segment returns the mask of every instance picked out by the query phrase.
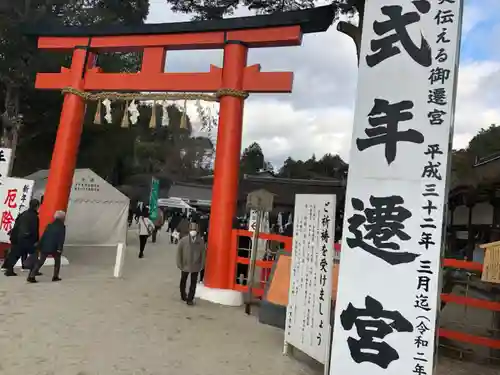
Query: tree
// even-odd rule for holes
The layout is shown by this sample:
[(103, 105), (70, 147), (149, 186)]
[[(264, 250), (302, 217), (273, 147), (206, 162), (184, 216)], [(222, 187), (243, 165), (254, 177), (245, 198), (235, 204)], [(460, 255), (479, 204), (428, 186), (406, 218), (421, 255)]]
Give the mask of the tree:
[[(237, 8), (242, 6), (259, 14), (269, 14), (277, 12), (297, 10), (312, 8), (318, 5), (323, 5), (325, 1), (317, 0), (164, 0), (171, 5), (173, 11), (188, 14), (192, 14), (195, 20), (208, 20), (221, 19), (228, 15), (232, 15)], [(366, 0), (331, 0), (331, 5), (335, 10), (336, 14), (335, 21), (338, 20), (338, 15), (343, 15), (352, 16), (356, 14), (359, 16), (359, 23), (355, 24), (349, 21), (342, 20), (338, 24), (337, 29), (352, 38), (355, 43), (359, 61), (363, 17)]]
[[(3, 113), (2, 119), (1, 140), (3, 146), (12, 147), (14, 154), (20, 138), (19, 148), (24, 141), (24, 150), (40, 147), (41, 139), (51, 139), (55, 131), (59, 117), (61, 95), (56, 93), (42, 93), (32, 88), (36, 71), (57, 71), (62, 64), (67, 66), (68, 57), (64, 55), (39, 54), (34, 41), (24, 35), (25, 30), (32, 25), (39, 24), (50, 26), (63, 24), (71, 26), (116, 23), (139, 24), (143, 22), (148, 13), (149, 1), (141, 0), (112, 1), (96, 0), (78, 1), (56, 0), (4, 0), (0, 6), (0, 109)], [(128, 69), (138, 62), (137, 55), (125, 54), (118, 55), (102, 54), (99, 58), (100, 65), (113, 71)], [(49, 153), (54, 142), (48, 142), (45, 154)], [(46, 159), (44, 154), (40, 159)], [(37, 105), (44, 102), (44, 106)]]
[[(166, 108), (168, 115), (168, 126), (164, 126), (162, 117), (163, 109), (160, 105), (153, 106), (149, 103), (140, 103), (138, 109), (140, 114), (137, 123), (126, 128), (121, 127), (125, 109), (124, 103), (117, 102), (112, 108), (112, 124), (93, 125), (94, 111), (89, 111), (86, 120), (87, 125), (83, 134), (78, 162), (79, 167), (91, 167), (99, 174), (117, 185), (121, 185), (132, 176), (139, 175), (153, 175), (171, 180), (182, 180), (192, 176), (207, 174), (211, 164), (206, 161), (207, 155), (213, 152), (213, 145), (208, 138), (191, 136), (192, 130), (190, 116), (184, 115), (183, 110), (174, 105), (170, 105)], [(180, 127), (184, 117), (186, 128)], [(151, 125), (153, 110), (156, 116)], [(108, 147), (111, 143), (115, 147)]]
[(240, 170), (242, 174), (255, 174), (262, 170), (267, 170), (272, 169), (272, 165), (266, 161), (261, 147), (258, 143), (254, 142), (245, 149), (242, 154), (240, 164)]
[(500, 152), (500, 126), (493, 124), (486, 128), (480, 129), (478, 133), (471, 139), (468, 145), (467, 151), (472, 157), (477, 158), (483, 158), (492, 154)]
[(315, 172), (323, 176), (340, 179), (345, 179), (347, 176), (347, 172), (348, 166), (339, 155), (333, 155), (328, 153), (321, 158), (316, 165)]
[[(232, 15), (237, 8), (242, 6), (259, 14), (270, 14), (276, 12), (298, 10), (312, 8), (325, 2), (318, 0), (166, 0), (172, 7), (172, 11), (189, 14), (193, 14), (194, 19), (221, 19), (228, 15)], [(337, 7), (341, 11), (345, 12), (355, 4), (350, 0), (333, 0), (331, 5)]]
[(474, 181), (477, 177), (473, 165), (480, 159), (500, 153), (500, 126), (493, 124), (486, 128), (480, 129), (476, 135), (470, 140), (468, 145), (465, 149), (453, 150), (451, 164), (452, 162), (452, 177), (456, 183), (460, 183)]
[(300, 160), (295, 160), (289, 156), (284, 162), (282, 166), (279, 170), (278, 175), (279, 177), (288, 178), (298, 178), (296, 179), (305, 178), (311, 178), (308, 172), (304, 162)]
[(284, 161), (283, 165), (280, 169), (278, 175), (285, 178), (308, 179), (317, 179), (326, 178), (345, 179), (347, 176), (347, 169), (348, 165), (337, 155), (325, 154), (321, 159), (317, 160), (315, 154), (309, 159), (305, 161), (299, 160), (295, 160), (289, 157)]

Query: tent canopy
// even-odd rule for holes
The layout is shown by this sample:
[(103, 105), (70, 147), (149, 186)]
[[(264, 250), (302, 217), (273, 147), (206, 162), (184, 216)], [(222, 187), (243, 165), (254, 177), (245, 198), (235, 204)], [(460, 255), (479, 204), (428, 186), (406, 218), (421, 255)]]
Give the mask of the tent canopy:
[(169, 198), (162, 198), (158, 200), (158, 206), (161, 207), (175, 208), (186, 209), (190, 211), (196, 210), (194, 208), (190, 206), (190, 205), (180, 198), (171, 197)]
[[(127, 197), (90, 169), (76, 169), (74, 174), (66, 220), (67, 231), (66, 244), (73, 245), (114, 246), (126, 241), (129, 201)], [(25, 177), (34, 181), (33, 198), (39, 199), (44, 195), (48, 176), (48, 170), (41, 170)]]

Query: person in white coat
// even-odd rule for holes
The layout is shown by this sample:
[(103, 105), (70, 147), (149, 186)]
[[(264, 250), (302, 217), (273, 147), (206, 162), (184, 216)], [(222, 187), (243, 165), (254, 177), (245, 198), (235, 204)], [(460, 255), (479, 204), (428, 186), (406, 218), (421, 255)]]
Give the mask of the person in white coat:
[(143, 209), (138, 220), (138, 224), (139, 242), (140, 245), (139, 258), (144, 258), (144, 252), (146, 245), (148, 237), (152, 234), (154, 229), (154, 225), (149, 218), (149, 213), (147, 209)]

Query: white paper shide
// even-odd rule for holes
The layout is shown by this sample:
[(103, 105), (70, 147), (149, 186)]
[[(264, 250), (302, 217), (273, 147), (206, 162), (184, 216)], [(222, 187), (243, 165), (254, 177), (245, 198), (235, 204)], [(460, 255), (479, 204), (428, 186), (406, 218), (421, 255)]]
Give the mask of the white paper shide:
[(293, 225), (294, 229), (289, 297), (285, 327), (285, 343), (297, 348), (321, 363), (326, 363), (330, 339), (330, 323), (333, 252), (332, 244), (334, 240), (335, 216), (335, 195), (296, 195)]
[(439, 280), (444, 210), (447, 194), (447, 166), (452, 136), (463, 4), (461, 0), (369, 0), (366, 5), (360, 54), (359, 77), (346, 198), (339, 280), (335, 313), (335, 323), (329, 374), (369, 375), (433, 375), (437, 314), (439, 307)]

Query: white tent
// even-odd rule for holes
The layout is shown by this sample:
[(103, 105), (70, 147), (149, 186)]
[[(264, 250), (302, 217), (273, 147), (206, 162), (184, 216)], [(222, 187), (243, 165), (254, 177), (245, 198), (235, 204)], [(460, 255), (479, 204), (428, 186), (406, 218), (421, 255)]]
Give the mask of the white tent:
[[(119, 243), (126, 243), (127, 225), (129, 199), (105, 180), (89, 169), (76, 169), (73, 179), (66, 221), (67, 228), (66, 245), (115, 246)], [(34, 181), (33, 197), (39, 199), (44, 195), (48, 174), (48, 170), (42, 170), (25, 177)]]
[(195, 209), (183, 200), (184, 199), (173, 197), (169, 197), (171, 198), (162, 198), (158, 199), (158, 206), (160, 207), (179, 208), (185, 210), (191, 211), (195, 211)]

